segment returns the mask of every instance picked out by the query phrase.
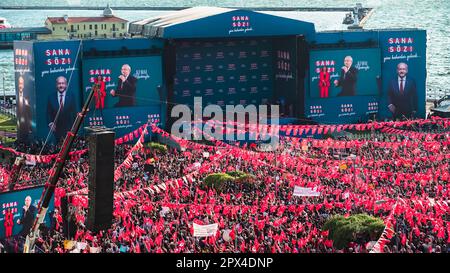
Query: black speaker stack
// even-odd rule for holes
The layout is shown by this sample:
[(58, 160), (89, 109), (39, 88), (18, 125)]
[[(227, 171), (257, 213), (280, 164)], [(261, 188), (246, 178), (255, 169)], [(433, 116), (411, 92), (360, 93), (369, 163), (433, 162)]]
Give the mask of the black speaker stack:
[(86, 224), (87, 229), (96, 232), (110, 228), (112, 223), (114, 178), (114, 141), (115, 133), (105, 128), (86, 127), (88, 137), (89, 149), (89, 167), (88, 190), (88, 212)]

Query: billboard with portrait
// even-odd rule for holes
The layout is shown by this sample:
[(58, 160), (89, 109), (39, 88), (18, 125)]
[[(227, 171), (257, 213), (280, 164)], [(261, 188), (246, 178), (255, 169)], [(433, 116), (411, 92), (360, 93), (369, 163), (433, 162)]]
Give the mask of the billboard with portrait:
[(35, 102), (34, 65), (33, 50), (33, 43), (25, 41), (18, 41), (14, 43), (14, 66), (16, 94), (16, 101), (17, 105), (16, 109), (17, 125), (17, 139), (22, 142), (27, 142), (31, 140), (36, 129), (36, 122), (35, 117), (36, 113)]
[[(26, 235), (23, 229), (31, 228), (33, 222), (37, 214), (38, 203), (44, 189), (41, 185), (40, 187), (36, 187), (27, 189), (10, 192), (0, 193), (0, 238), (4, 238), (8, 235), (14, 236), (17, 235)], [(48, 227), (50, 227), (51, 221), (51, 215), (54, 211), (54, 203), (52, 199), (49, 205), (47, 214), (44, 220), (44, 224)], [(26, 200), (27, 196), (31, 198), (29, 206), (25, 213)], [(10, 222), (13, 225), (5, 225), (5, 220)], [(11, 228), (9, 235), (8, 233), (7, 227)], [(12, 217), (7, 215), (11, 213)]]
[(382, 89), (382, 93), (380, 99), (380, 118), (397, 119), (425, 118), (426, 111), (425, 107), (426, 93), (426, 31), (422, 30), (386, 30), (379, 33), (379, 41), (382, 48), (382, 76), (383, 80)]
[(94, 93), (93, 103), (97, 110), (112, 108), (120, 109), (118, 108), (137, 107), (151, 105), (157, 105), (161, 102), (157, 87), (162, 85), (162, 67), (160, 54), (153, 56), (140, 56), (97, 58), (83, 60), (83, 87), (85, 98), (96, 84), (99, 86), (98, 92)]
[(380, 48), (362, 48), (358, 49), (344, 49), (322, 50), (310, 50), (310, 92), (309, 96), (313, 99), (318, 98), (323, 98), (374, 95), (378, 95), (380, 91), (378, 87), (378, 83), (381, 76)]
[(34, 48), (33, 48), (35, 67), (35, 87), (36, 97), (35, 101), (36, 113), (36, 140), (45, 140), (49, 134), (49, 142), (58, 142), (64, 139), (67, 133), (71, 128), (77, 114), (81, 109), (80, 72), (80, 58), (81, 46), (80, 41), (74, 40), (69, 41), (44, 41), (34, 42)]

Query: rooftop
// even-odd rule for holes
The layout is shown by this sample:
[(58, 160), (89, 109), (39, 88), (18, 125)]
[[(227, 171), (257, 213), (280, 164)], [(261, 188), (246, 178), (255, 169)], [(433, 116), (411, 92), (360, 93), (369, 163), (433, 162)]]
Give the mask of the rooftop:
[(72, 24), (79, 23), (88, 23), (92, 22), (92, 23), (96, 22), (109, 23), (124, 23), (128, 22), (127, 20), (117, 17), (113, 16), (111, 17), (68, 17), (66, 21), (64, 17), (48, 17), (47, 20), (48, 20), (53, 24), (63, 24), (68, 23)]
[[(158, 12), (157, 10), (149, 11), (148, 16), (143, 19), (130, 22), (130, 33), (137, 34), (142, 34), (146, 35), (145, 30), (151, 27), (166, 27), (202, 19), (238, 10), (247, 10), (243, 9), (216, 7), (196, 7), (173, 11), (162, 10)], [(351, 9), (325, 8), (321, 9), (278, 9), (274, 10), (266, 9), (251, 9), (257, 13), (275, 16), (298, 21), (313, 23), (315, 27), (316, 31), (320, 32), (333, 30), (342, 31), (356, 26), (348, 23), (344, 23), (344, 19), (349, 15)], [(375, 9), (367, 8), (362, 8), (357, 12), (359, 19), (355, 24), (358, 28), (362, 28)]]

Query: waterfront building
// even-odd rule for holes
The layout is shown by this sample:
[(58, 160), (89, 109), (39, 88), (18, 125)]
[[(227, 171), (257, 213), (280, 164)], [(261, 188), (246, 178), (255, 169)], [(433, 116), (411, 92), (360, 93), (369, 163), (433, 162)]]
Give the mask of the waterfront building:
[(61, 17), (48, 17), (45, 22), (45, 27), (51, 31), (51, 34), (44, 34), (38, 35), (38, 39), (42, 40), (65, 39), (82, 39), (105, 38), (113, 38), (126, 36), (128, 31), (128, 21), (124, 19), (114, 16), (114, 12), (108, 5), (104, 10), (102, 16), (96, 17), (70, 17), (66, 15)]

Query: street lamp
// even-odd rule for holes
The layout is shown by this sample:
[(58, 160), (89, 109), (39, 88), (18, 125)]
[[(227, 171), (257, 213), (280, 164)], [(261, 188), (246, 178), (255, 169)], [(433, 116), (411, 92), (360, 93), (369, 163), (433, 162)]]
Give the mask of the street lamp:
[(5, 84), (5, 75), (7, 74), (3, 73), (3, 96), (4, 94), (3, 98), (4, 104), (6, 101), (6, 96), (5, 91), (6, 93)]
[(5, 87), (5, 74), (6, 73), (2, 72), (2, 81), (3, 97), (3, 104), (4, 106), (6, 102)]

